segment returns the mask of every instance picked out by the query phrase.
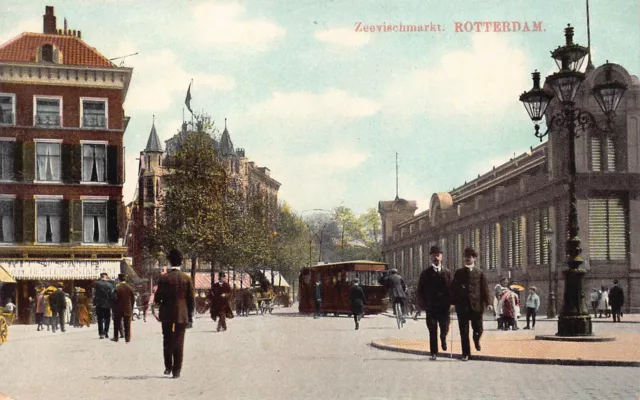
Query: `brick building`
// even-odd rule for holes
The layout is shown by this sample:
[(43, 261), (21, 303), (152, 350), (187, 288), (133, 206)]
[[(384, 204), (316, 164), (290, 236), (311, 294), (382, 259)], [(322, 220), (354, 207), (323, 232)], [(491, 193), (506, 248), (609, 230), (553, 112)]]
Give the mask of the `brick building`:
[[(187, 124), (183, 123), (181, 130), (166, 142), (166, 150), (164, 152), (154, 124), (151, 129), (145, 150), (140, 153), (140, 160), (138, 178), (138, 183), (133, 202), (128, 206), (130, 209), (125, 244), (129, 249), (129, 254), (133, 259), (134, 269), (140, 274), (157, 269), (159, 262), (145, 252), (143, 242), (144, 229), (154, 223), (162, 209), (161, 201), (164, 184), (164, 177), (168, 172), (164, 165), (165, 159), (178, 151), (190, 132), (187, 128)], [(225, 127), (219, 139), (212, 138), (214, 147), (220, 159), (229, 175), (231, 184), (241, 189), (248, 202), (256, 198), (261, 198), (266, 206), (267, 215), (275, 231), (278, 202), (277, 194), (281, 184), (270, 176), (270, 170), (266, 167), (259, 167), (245, 156), (245, 149), (234, 147), (225, 119)]]
[[(561, 271), (566, 269), (565, 257), (566, 223), (568, 211), (568, 191), (565, 185), (568, 178), (567, 156), (568, 140), (565, 134), (551, 130), (547, 141), (502, 165), (451, 191), (433, 194), (427, 211), (416, 214), (417, 202), (400, 199), (379, 202), (383, 233), (383, 252), (386, 263), (397, 268), (409, 285), (416, 285), (420, 272), (429, 265), (429, 247), (435, 244), (444, 250), (444, 265), (452, 271), (463, 265), (462, 252), (465, 247), (473, 247), (479, 252), (478, 265), (485, 270), (491, 284), (496, 284), (503, 275), (528, 287), (535, 284), (542, 299), (541, 313), (546, 311), (550, 281), (555, 290), (559, 311), (563, 300), (564, 282)], [(587, 272), (584, 282), (585, 291), (602, 286), (611, 287), (615, 277), (625, 292), (625, 306), (627, 310), (640, 311), (640, 81), (620, 66), (612, 64), (616, 79), (627, 83), (628, 87), (618, 109), (613, 131), (606, 134), (591, 131), (582, 133), (576, 141), (577, 204), (582, 254)], [(578, 106), (602, 119), (602, 113), (590, 93), (593, 84), (603, 77), (605, 67), (589, 70), (576, 99)], [(558, 106), (554, 98), (547, 111), (551, 116)]]
[(15, 287), (6, 284), (2, 294), (16, 295), (19, 314), (28, 316), (28, 298), (35, 295), (34, 286), (39, 281), (46, 283), (62, 281), (68, 293), (75, 286), (87, 286), (103, 271), (112, 276), (120, 272), (120, 263), (127, 249), (122, 246), (124, 214), (122, 195), (124, 176), (123, 138), (129, 118), (124, 115), (123, 107), (133, 69), (116, 66), (95, 49), (82, 40), (80, 31), (57, 28), (53, 7), (47, 6), (43, 20), (43, 33), (24, 33), (0, 46), (0, 263), (17, 281)]

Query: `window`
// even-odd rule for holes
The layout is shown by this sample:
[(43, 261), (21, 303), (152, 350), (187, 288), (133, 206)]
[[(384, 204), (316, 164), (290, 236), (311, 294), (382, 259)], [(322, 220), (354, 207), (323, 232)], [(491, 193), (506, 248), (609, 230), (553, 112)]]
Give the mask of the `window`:
[(534, 249), (534, 264), (539, 265), (548, 264), (549, 260), (549, 244), (547, 241), (546, 232), (549, 227), (549, 208), (538, 209), (534, 214), (534, 218), (533, 222), (534, 226), (534, 235), (533, 239)]
[(35, 108), (34, 125), (44, 127), (61, 127), (61, 105), (62, 101), (61, 98), (35, 98)]
[(36, 145), (36, 167), (37, 173), (36, 177), (38, 181), (60, 181), (61, 177), (61, 143), (37, 142)]
[(481, 254), (486, 269), (493, 270), (497, 268), (501, 261), (500, 258), (500, 254), (499, 227), (497, 223), (490, 223), (489, 225), (485, 225), (483, 229), (484, 243), (484, 249), (483, 254)]
[(508, 221), (507, 232), (507, 246), (508, 268), (517, 268), (522, 266), (522, 231), (522, 218), (518, 216)]
[(106, 223), (107, 205), (106, 201), (83, 201), (83, 241), (86, 243), (106, 243), (107, 239), (107, 227)]
[(612, 172), (617, 170), (616, 165), (616, 147), (614, 138), (607, 136), (591, 136), (591, 170), (595, 172), (607, 171)]
[(604, 138), (606, 139), (605, 140), (607, 159), (607, 171), (616, 171), (616, 157), (615, 144), (612, 138), (608, 136)]
[(15, 124), (15, 94), (6, 94), (2, 93), (0, 96), (0, 124)]
[(14, 180), (14, 164), (15, 142), (6, 140), (0, 140), (0, 181), (10, 181)]
[(14, 199), (0, 199), (0, 242), (5, 243), (10, 243), (14, 242)]
[(629, 251), (627, 236), (628, 228), (628, 219), (626, 205), (626, 201), (621, 198), (593, 198), (589, 200), (589, 238), (590, 258), (593, 260), (619, 260), (623, 261), (627, 259), (628, 249)]
[(82, 111), (82, 127), (91, 128), (107, 128), (107, 100), (89, 99), (81, 99)]
[(38, 200), (36, 203), (36, 214), (37, 216), (36, 221), (37, 243), (59, 243), (61, 236), (62, 201), (56, 200)]
[(154, 183), (153, 178), (147, 178), (145, 182), (145, 201), (151, 202), (155, 202), (155, 198)]
[(42, 55), (41, 60), (47, 62), (53, 62), (54, 51), (53, 46), (49, 44), (44, 44), (41, 49), (41, 53)]
[(106, 182), (106, 144), (82, 144), (82, 152), (83, 156), (82, 167), (82, 181), (87, 182)]

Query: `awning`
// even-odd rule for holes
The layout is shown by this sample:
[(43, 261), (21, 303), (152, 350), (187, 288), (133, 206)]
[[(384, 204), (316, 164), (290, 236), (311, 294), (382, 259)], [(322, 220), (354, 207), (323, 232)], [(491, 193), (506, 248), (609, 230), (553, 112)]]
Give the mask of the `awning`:
[(28, 279), (59, 280), (82, 279), (98, 279), (100, 274), (104, 272), (108, 274), (110, 278), (115, 278), (120, 271), (120, 260), (59, 260), (25, 261), (4, 261), (0, 260), (0, 267), (4, 268), (15, 279)]
[[(251, 287), (251, 276), (247, 273), (242, 273), (238, 272), (235, 274), (236, 280), (233, 279), (233, 273), (232, 271), (229, 277), (228, 275), (229, 280), (228, 281), (232, 288), (233, 289), (247, 288)], [(210, 272), (196, 272), (195, 280), (194, 285), (196, 290), (207, 290), (211, 288), (211, 276)], [(214, 282), (218, 280), (218, 273), (214, 273)]]
[(11, 275), (4, 267), (0, 265), (0, 283), (16, 283), (15, 279), (14, 279)]

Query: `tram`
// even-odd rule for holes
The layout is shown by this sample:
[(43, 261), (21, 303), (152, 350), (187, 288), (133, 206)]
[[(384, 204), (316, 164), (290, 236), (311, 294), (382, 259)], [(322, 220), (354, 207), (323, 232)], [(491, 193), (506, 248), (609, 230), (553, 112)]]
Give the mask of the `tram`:
[(299, 280), (299, 313), (315, 313), (314, 288), (316, 281), (320, 281), (321, 299), (321, 313), (326, 315), (331, 313), (336, 316), (341, 315), (351, 315), (351, 307), (349, 292), (354, 278), (358, 278), (365, 294), (366, 300), (364, 307), (365, 314), (376, 314), (387, 310), (387, 290), (377, 282), (387, 268), (385, 263), (361, 260), (321, 264), (315, 266), (303, 268), (300, 273)]

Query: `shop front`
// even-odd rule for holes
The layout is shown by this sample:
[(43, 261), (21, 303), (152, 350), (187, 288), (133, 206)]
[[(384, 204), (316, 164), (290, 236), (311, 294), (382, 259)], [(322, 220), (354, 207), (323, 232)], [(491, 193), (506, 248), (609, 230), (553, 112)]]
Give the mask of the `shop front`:
[(115, 278), (121, 270), (121, 260), (106, 260), (94, 259), (84, 260), (74, 259), (66, 260), (0, 260), (0, 268), (4, 269), (16, 281), (14, 295), (18, 312), (16, 321), (22, 324), (32, 323), (34, 315), (33, 310), (35, 302), (37, 286), (48, 286), (59, 282), (63, 284), (63, 291), (72, 294), (74, 286), (84, 288), (89, 294), (92, 283), (96, 281), (103, 272), (108, 274), (110, 278)]

